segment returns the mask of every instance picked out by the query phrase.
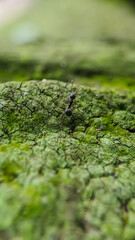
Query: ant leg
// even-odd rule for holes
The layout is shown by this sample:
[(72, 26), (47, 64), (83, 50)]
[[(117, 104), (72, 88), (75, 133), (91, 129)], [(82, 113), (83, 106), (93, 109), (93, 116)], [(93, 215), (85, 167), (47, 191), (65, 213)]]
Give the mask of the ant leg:
[(72, 90), (73, 88), (73, 84), (74, 80), (71, 80), (72, 86)]
[(64, 129), (62, 127), (63, 123), (62, 125), (64, 119), (64, 115), (65, 113), (64, 111), (60, 117), (60, 125), (59, 123), (60, 130)]
[(76, 92), (74, 93), (77, 95), (81, 88), (82, 87), (78, 87)]

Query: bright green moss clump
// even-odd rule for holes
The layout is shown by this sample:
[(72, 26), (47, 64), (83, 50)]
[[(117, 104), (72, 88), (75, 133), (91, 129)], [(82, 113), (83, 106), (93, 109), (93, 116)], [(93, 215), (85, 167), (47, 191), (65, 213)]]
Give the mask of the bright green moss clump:
[[(50, 240), (56, 239), (69, 240), (83, 240), (118, 239), (131, 240), (135, 239), (135, 210), (134, 206), (135, 198), (135, 165), (134, 161), (135, 151), (135, 129), (134, 125), (135, 119), (135, 100), (134, 96), (124, 95), (119, 95), (112, 92), (101, 92), (83, 88), (80, 88), (72, 106), (73, 114), (71, 117), (67, 117), (64, 112), (68, 105), (68, 100), (72, 89), (71, 84), (59, 83), (54, 81), (40, 82), (33, 81), (28, 83), (8, 83), (0, 85), (0, 200), (0, 240), (12, 239), (29, 240), (45, 239)], [(77, 91), (76, 87), (72, 90)]]

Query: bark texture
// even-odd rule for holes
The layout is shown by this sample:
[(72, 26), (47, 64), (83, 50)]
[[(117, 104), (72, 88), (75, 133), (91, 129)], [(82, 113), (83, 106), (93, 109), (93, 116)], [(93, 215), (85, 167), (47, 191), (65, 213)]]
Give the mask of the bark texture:
[[(130, 240), (135, 239), (135, 158), (135, 96), (132, 94), (119, 94), (111, 91), (107, 92), (95, 91), (87, 88), (72, 86), (69, 84), (52, 81), (41, 82), (33, 81), (23, 83), (17, 82), (12, 82), (0, 85), (0, 200), (0, 239), (5, 240), (9, 239), (30, 240), (44, 239), (51, 240), (56, 239), (69, 240), (115, 240), (119, 239)], [(78, 92), (71, 107), (73, 112), (72, 116), (65, 116), (65, 110), (68, 106), (69, 95), (73, 92)]]

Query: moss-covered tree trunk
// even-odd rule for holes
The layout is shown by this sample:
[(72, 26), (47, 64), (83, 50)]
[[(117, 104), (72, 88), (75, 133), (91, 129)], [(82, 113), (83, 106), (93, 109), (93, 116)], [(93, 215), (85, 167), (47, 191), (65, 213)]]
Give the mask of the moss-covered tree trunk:
[[(135, 133), (135, 97), (130, 94), (120, 94), (112, 92), (101, 92), (92, 90), (85, 88), (72, 87), (71, 84), (60, 83), (53, 81), (39, 82), (33, 81), (26, 83), (8, 83), (0, 85), (0, 200), (0, 239), (5, 240), (9, 239), (30, 240), (45, 239), (50, 240), (54, 239), (67, 240), (98, 240), (103, 239), (111, 240), (118, 239), (131, 240), (135, 239)], [(72, 91), (78, 91), (76, 98), (73, 102), (71, 116), (65, 116), (65, 110), (68, 106), (69, 97)]]

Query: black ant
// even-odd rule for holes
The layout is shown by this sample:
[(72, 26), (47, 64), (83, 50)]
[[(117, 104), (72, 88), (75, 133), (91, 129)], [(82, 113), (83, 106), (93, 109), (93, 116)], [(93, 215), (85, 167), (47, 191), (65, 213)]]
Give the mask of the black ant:
[[(71, 93), (70, 95), (68, 108), (65, 110), (65, 114), (68, 116), (71, 116), (72, 115), (72, 111), (71, 107), (73, 103), (73, 101), (76, 97), (76, 93)], [(72, 81), (72, 87), (73, 85), (73, 79)]]

